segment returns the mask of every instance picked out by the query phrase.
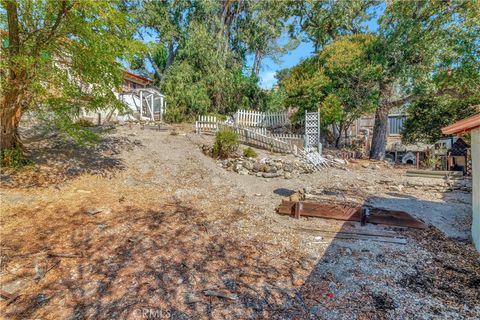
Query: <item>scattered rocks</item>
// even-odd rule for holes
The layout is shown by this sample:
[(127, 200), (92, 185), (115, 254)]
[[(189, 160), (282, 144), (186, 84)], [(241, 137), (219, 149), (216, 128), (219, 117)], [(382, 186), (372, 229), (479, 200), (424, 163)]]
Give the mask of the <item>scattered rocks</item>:
[(306, 164), (299, 160), (287, 161), (280, 159), (274, 159), (266, 158), (258, 159), (239, 157), (238, 158), (222, 160), (218, 160), (218, 164), (225, 169), (234, 171), (241, 175), (254, 175), (258, 177), (268, 178), (273, 178), (282, 177), (286, 179), (291, 179), (300, 174), (311, 173), (311, 168)]

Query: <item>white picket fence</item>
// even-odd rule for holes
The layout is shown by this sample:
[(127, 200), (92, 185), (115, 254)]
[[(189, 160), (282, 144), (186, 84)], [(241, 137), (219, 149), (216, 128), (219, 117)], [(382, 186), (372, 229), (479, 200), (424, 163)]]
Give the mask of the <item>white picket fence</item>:
[(291, 153), (293, 150), (293, 146), (289, 143), (275, 138), (269, 135), (265, 135), (250, 129), (226, 125), (227, 124), (221, 124), (221, 126), (226, 127), (232, 130), (238, 134), (242, 143), (264, 149), (274, 152), (285, 153)]
[(219, 123), (216, 117), (214, 116), (199, 116), (196, 122), (195, 123), (195, 131), (197, 134), (206, 133), (214, 133), (218, 131), (218, 123)]
[[(215, 116), (199, 116), (195, 124), (195, 130), (197, 134), (207, 133), (214, 134), (222, 127), (228, 128), (238, 133), (241, 141), (246, 144), (254, 146), (275, 152), (285, 153), (289, 153), (293, 152), (292, 140), (303, 140), (305, 136), (298, 134), (271, 134), (266, 127), (261, 126), (250, 126), (247, 128), (237, 123), (233, 123), (230, 121), (223, 123), (218, 120)], [(264, 118), (264, 121), (268, 121), (269, 124), (278, 124), (285, 120), (285, 118), (288, 124), (288, 117), (284, 118), (280, 117), (278, 113), (274, 117), (268, 118)], [(239, 119), (246, 119), (242, 110), (236, 115), (242, 115)]]
[(285, 126), (289, 124), (289, 118), (287, 112), (263, 112), (242, 110), (238, 110), (234, 116), (235, 122), (238, 126), (245, 127), (257, 127), (268, 128)]
[(300, 134), (278, 133), (275, 133), (271, 134), (271, 136), (277, 139), (284, 141), (299, 140), (304, 140), (304, 135)]

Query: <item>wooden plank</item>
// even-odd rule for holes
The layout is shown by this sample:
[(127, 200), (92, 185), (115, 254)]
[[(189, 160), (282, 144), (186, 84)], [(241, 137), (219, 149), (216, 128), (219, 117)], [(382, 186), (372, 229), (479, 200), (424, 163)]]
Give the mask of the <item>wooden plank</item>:
[[(361, 210), (362, 206), (350, 205), (341, 205), (333, 203), (323, 203), (303, 202), (303, 206), (299, 213), (300, 216), (317, 217), (327, 219), (332, 219), (344, 221), (361, 221)], [(405, 227), (423, 229), (427, 227), (426, 224), (407, 213), (402, 211), (389, 210), (380, 208), (370, 208), (370, 215), (368, 219), (368, 223)], [(278, 207), (277, 213), (287, 215), (295, 215), (295, 202), (285, 201)]]
[(463, 172), (459, 171), (441, 171), (423, 170), (407, 170), (406, 173), (409, 174), (419, 174), (423, 175), (440, 176), (458, 176), (462, 177), (463, 176)]

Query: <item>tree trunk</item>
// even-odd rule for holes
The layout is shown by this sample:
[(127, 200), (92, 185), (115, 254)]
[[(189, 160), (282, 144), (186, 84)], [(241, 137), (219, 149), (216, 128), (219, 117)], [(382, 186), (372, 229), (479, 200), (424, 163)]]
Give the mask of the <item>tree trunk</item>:
[(344, 126), (341, 122), (338, 128), (338, 135), (335, 140), (335, 148), (340, 148), (343, 144), (342, 137), (342, 133), (344, 129)]
[(390, 109), (388, 105), (382, 104), (376, 111), (373, 131), (372, 138), (372, 145), (370, 151), (370, 159), (383, 160), (385, 155), (386, 142), (387, 138), (388, 118), (388, 114)]
[(19, 29), (16, 2), (11, 0), (5, 2), (7, 12), (9, 35), (9, 41), (8, 56), (10, 68), (4, 96), (0, 100), (0, 150), (18, 148), (22, 148), (20, 137), (18, 131), (18, 127), (22, 113), (22, 103), (25, 103), (22, 99), (25, 86), (19, 85), (26, 80), (25, 77), (26, 75), (24, 70), (21, 71), (15, 70), (15, 63), (12, 58), (19, 53), (20, 47)]
[(0, 116), (0, 123), (1, 127), (0, 136), (0, 150), (7, 149), (12, 149), (23, 148), (18, 131), (19, 124), (22, 114), (22, 110), (20, 106), (19, 100), (20, 100), (16, 91), (10, 90), (2, 99), (1, 103)]
[(257, 77), (259, 76), (261, 63), (262, 58), (262, 54), (259, 50), (255, 51), (254, 61), (252, 69), (252, 73)]

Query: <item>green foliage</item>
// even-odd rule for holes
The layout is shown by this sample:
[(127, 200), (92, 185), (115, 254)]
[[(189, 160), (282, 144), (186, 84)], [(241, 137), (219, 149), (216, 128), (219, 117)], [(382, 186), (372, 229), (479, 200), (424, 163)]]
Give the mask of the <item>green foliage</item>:
[[(138, 55), (131, 59), (133, 68), (143, 71), (148, 71), (147, 65), (153, 66), (155, 79), (160, 89), (167, 97), (170, 110), (167, 118), (175, 122), (193, 119), (197, 115), (212, 113), (228, 114), (240, 108), (263, 110), (280, 107), (277, 96), (272, 97), (258, 86), (258, 74), (263, 60), (269, 58), (278, 61), (279, 56), (297, 44), (294, 38), (281, 43), (277, 41), (292, 23), (289, 19), (288, 3), (271, 0), (259, 1), (177, 1), (167, 0), (146, 2), (134, 8), (140, 26), (138, 32), (140, 36), (155, 35), (155, 40), (148, 43), (147, 50), (144, 55)], [(253, 66), (247, 66), (247, 54), (254, 56)]]
[(378, 101), (378, 87), (377, 83), (380, 76), (380, 71), (377, 65), (372, 64), (368, 59), (367, 54), (370, 46), (374, 39), (374, 35), (341, 36), (334, 42), (326, 46), (314, 57), (306, 60), (290, 70), (287, 75), (283, 75), (279, 85), (286, 91), (286, 105), (300, 108), (295, 117), (303, 117), (304, 111), (312, 111), (320, 107), (322, 125), (334, 125), (338, 127), (339, 136), (350, 126), (352, 122), (363, 114), (373, 111)]
[(86, 127), (84, 128), (93, 127), (95, 126), (93, 122), (91, 120), (84, 118), (80, 118), (74, 123), (82, 127)]
[(430, 143), (434, 143), (443, 136), (441, 132), (441, 128), (472, 115), (478, 112), (474, 104), (480, 104), (480, 96), (479, 95), (468, 98), (460, 99), (441, 97), (427, 97), (416, 102), (409, 106), (407, 110), (409, 116), (404, 123), (404, 128), (402, 134), (402, 140), (407, 143), (423, 142)]
[[(78, 132), (74, 121), (81, 109), (89, 111), (111, 108), (123, 108), (111, 89), (118, 89), (122, 85), (124, 69), (119, 62), (129, 58), (132, 53), (141, 49), (143, 45), (132, 40), (134, 30), (131, 23), (131, 17), (120, 9), (122, 1), (64, 1), (60, 2), (55, 0), (37, 1), (15, 1), (15, 6), (9, 10), (18, 17), (12, 25), (8, 25), (5, 16), (8, 1), (2, 2), (0, 10), (0, 29), (9, 31), (11, 37), (15, 37), (15, 26), (18, 26), (18, 45), (2, 48), (0, 66), (2, 75), (17, 75), (14, 82), (10, 76), (0, 76), (0, 95), (10, 97), (13, 92), (21, 95), (15, 98), (22, 102), (21, 106), (12, 103), (11, 108), (18, 108), (22, 112), (27, 109), (33, 113), (43, 114), (42, 118), (56, 123), (67, 132)], [(17, 90), (16, 85), (22, 89)]]
[(322, 1), (312, 0), (307, 0), (303, 1), (294, 1), (291, 8), (295, 14), (301, 17), (301, 31), (305, 32), (308, 37), (313, 43), (317, 50), (330, 43), (340, 36), (362, 33), (366, 32), (366, 26), (365, 22), (372, 18), (374, 11), (372, 9), (380, 3), (376, 0), (358, 0), (354, 1), (348, 0)]
[(424, 161), (424, 164), (429, 168), (433, 170), (437, 167), (436, 166), (440, 164), (441, 162), (441, 160), (434, 155), (433, 154), (429, 154)]
[(244, 149), (243, 152), (244, 157), (251, 158), (255, 158), (257, 157), (257, 153), (256, 152), (253, 148), (249, 147), (248, 147)]
[(231, 130), (226, 128), (220, 130), (215, 137), (215, 141), (213, 147), (213, 155), (216, 159), (217, 157), (221, 158), (227, 158), (232, 155), (238, 150), (239, 144), (239, 138), (238, 134)]
[(342, 121), (345, 116), (345, 110), (344, 112), (342, 101), (334, 94), (329, 94), (322, 103), (320, 108), (321, 112), (322, 122), (325, 125), (331, 125), (336, 124)]
[(285, 102), (287, 106), (299, 107), (298, 115), (303, 116), (304, 112), (316, 110), (319, 108), (321, 102), (325, 95), (325, 91), (323, 90), (328, 84), (330, 80), (325, 74), (323, 69), (320, 66), (317, 58), (311, 58), (304, 61), (290, 70), (289, 74), (280, 82), (280, 86), (285, 90), (286, 96)]
[(33, 162), (25, 157), (23, 154), (22, 150), (18, 149), (4, 149), (0, 151), (1, 161), (1, 165), (2, 169), (5, 168), (19, 169), (25, 166), (33, 164)]
[(265, 100), (264, 108), (260, 108), (264, 111), (271, 112), (277, 112), (281, 111), (285, 108), (286, 104), (286, 100), (287, 96), (284, 88), (280, 87), (274, 87), (274, 88), (268, 91), (266, 95)]

